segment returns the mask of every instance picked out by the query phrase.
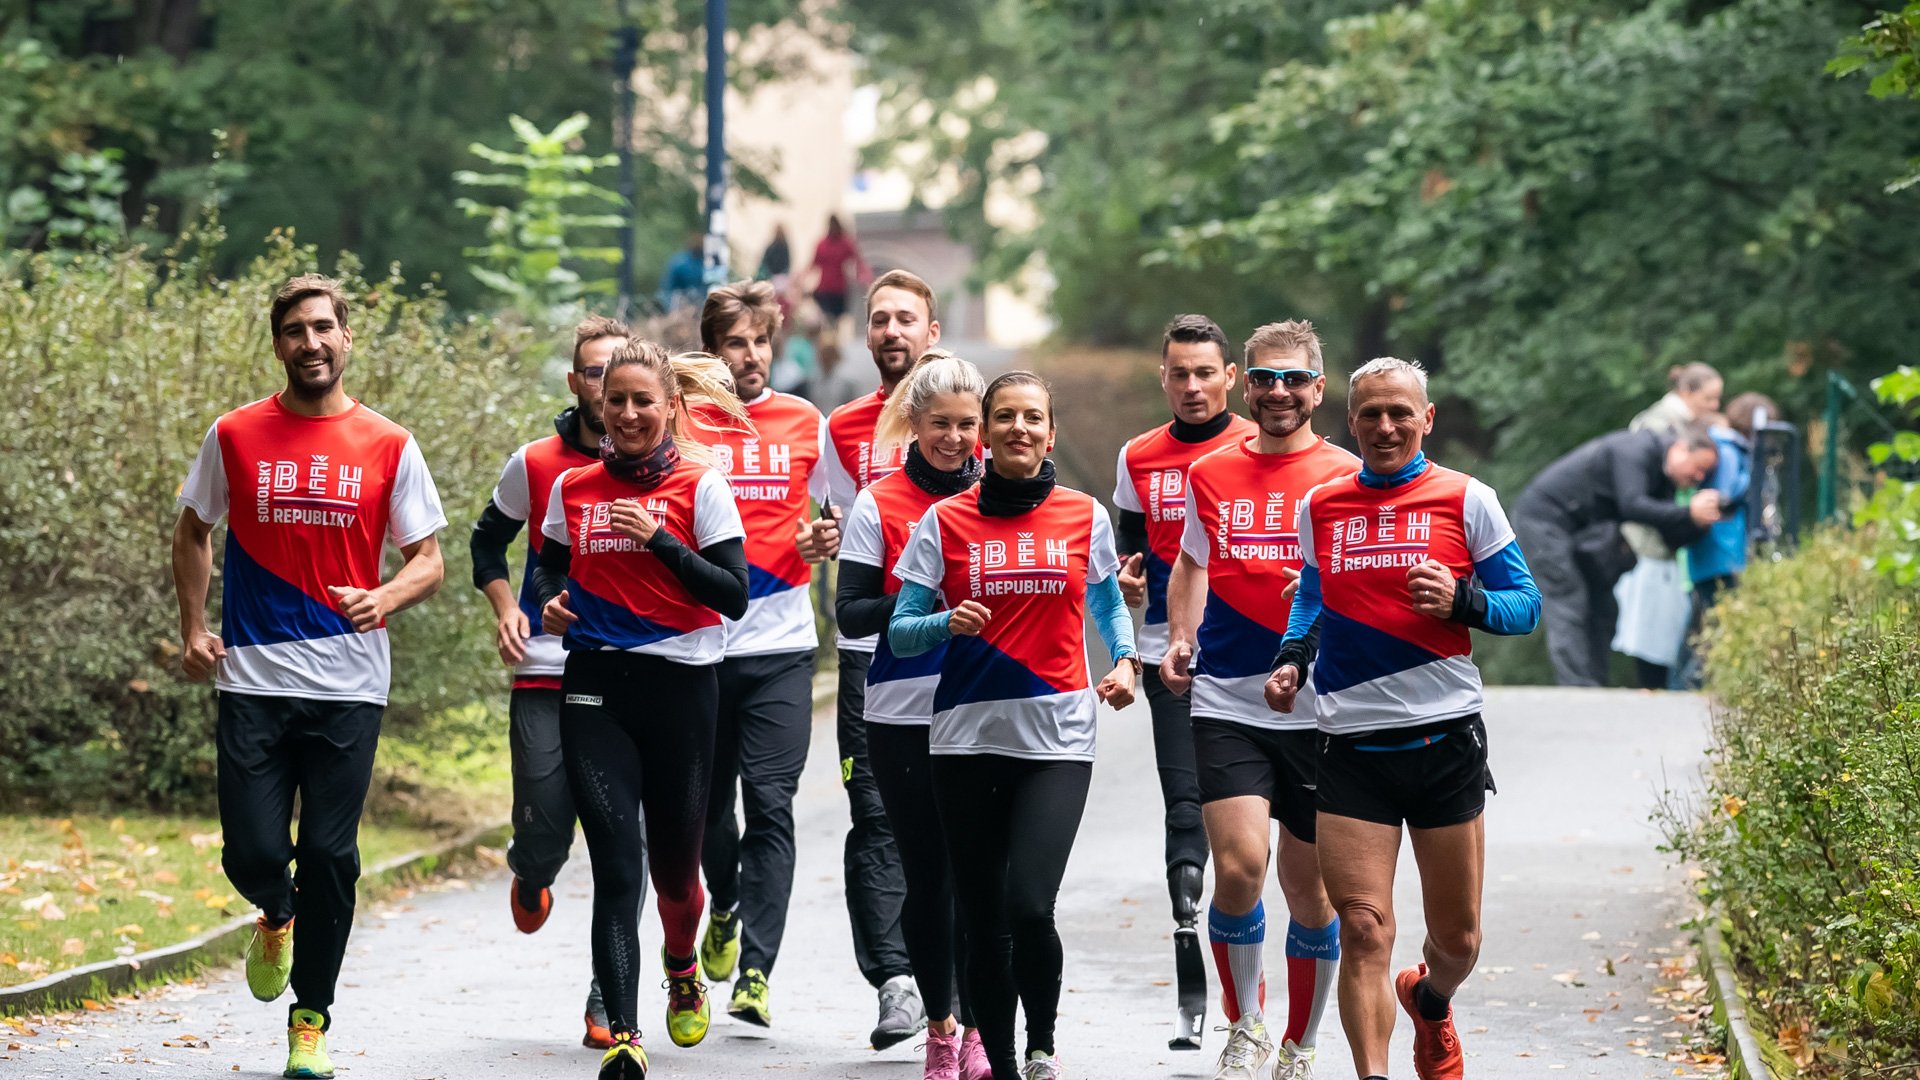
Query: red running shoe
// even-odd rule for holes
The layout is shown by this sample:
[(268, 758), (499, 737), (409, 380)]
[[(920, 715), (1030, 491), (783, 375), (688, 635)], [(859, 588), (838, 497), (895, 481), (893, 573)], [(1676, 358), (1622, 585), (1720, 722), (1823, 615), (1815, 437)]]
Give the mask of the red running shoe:
[(548, 919), (552, 905), (551, 889), (544, 887), (538, 890), (536, 903), (531, 907), (524, 905), (522, 899), (522, 881), (515, 875), (511, 882), (509, 890), (510, 906), (513, 920), (520, 933), (531, 934), (540, 929)]
[(1450, 1007), (1446, 1019), (1433, 1022), (1424, 1018), (1416, 1007), (1414, 993), (1416, 984), (1427, 975), (1427, 966), (1423, 963), (1398, 972), (1395, 981), (1396, 995), (1403, 1010), (1412, 1018), (1414, 1026), (1413, 1056), (1416, 1076), (1423, 1080), (1464, 1080), (1464, 1062)]

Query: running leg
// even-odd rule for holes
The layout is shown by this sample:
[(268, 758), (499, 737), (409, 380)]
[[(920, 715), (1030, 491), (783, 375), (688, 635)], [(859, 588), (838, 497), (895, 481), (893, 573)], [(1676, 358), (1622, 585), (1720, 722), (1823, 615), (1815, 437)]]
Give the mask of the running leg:
[(568, 657), (564, 688), (569, 698), (561, 712), (562, 749), (574, 801), (589, 850), (594, 887), (591, 937), (594, 968), (607, 1010), (611, 1032), (638, 1035), (637, 992), (641, 960), (637, 929), (638, 909), (645, 896), (647, 852), (640, 819), (644, 761), (624, 719), (622, 695), (655, 694), (663, 689), (632, 682), (633, 667), (623, 657), (577, 652)]
[(508, 868), (530, 889), (537, 890), (551, 885), (566, 861), (574, 834), (575, 816), (560, 746), (559, 719), (561, 693), (558, 689), (522, 688), (513, 690), (510, 697), (510, 744), (513, 795), (512, 838), (507, 854)]
[(743, 677), (742, 694), (735, 709), (743, 823), (739, 846), (740, 914), (742, 925), (741, 970), (755, 969), (770, 977), (784, 936), (795, 866), (795, 834), (792, 803), (806, 758), (811, 731), (811, 680), (813, 653), (809, 650), (744, 658), (737, 669)]
[(328, 1017), (356, 906), (355, 888), (360, 871), (357, 832), (371, 778), (383, 707), (362, 701), (345, 703), (299, 700), (290, 748), (296, 755), (300, 777), (300, 820), (294, 848), (294, 907), (297, 929), (290, 983), (295, 997), (293, 1008), (309, 1009)]
[(901, 921), (907, 888), (896, 841), (870, 765), (864, 706), (866, 676), (872, 655), (840, 649), (836, 711), (836, 731), (841, 780), (848, 799), (851, 822), (843, 852), (843, 878), (857, 966), (870, 985), (879, 988), (890, 979), (912, 973)]
[(954, 1018), (954, 926), (953, 897), (945, 838), (929, 781), (928, 727), (884, 724), (868, 725), (866, 744), (878, 792), (887, 810), (907, 885), (901, 925), (913, 972), (930, 1020), (937, 1025)]
[(1391, 987), (1391, 953), (1395, 934), (1392, 895), (1401, 828), (1321, 812), (1316, 824), (1321, 873), (1328, 897), (1340, 920), (1341, 961), (1338, 972), (1339, 1013), (1359, 1077), (1388, 1075), (1388, 1045), (1395, 1021), (1396, 1002)]
[(1055, 904), (1087, 798), (1092, 772), (1091, 763), (1074, 761), (1021, 762), (1020, 776), (1011, 790), (1010, 818), (1016, 826), (1009, 835), (1006, 887), (1008, 923), (1012, 938), (1012, 973), (1026, 1021), (1026, 1043), (1023, 1056), (1038, 1051), (1055, 1055), (1055, 1028), (1063, 975), (1063, 952), (1054, 917)]
[(1013, 1042), (1017, 999), (1011, 964), (1012, 940), (1007, 924), (1008, 850), (1013, 825), (1009, 777), (1015, 760), (991, 755), (935, 755), (929, 760), (935, 798), (943, 821), (964, 822), (966, 827), (944, 830), (951, 867), (955, 867), (954, 892), (966, 935), (965, 992), (996, 1080), (1020, 1080)]

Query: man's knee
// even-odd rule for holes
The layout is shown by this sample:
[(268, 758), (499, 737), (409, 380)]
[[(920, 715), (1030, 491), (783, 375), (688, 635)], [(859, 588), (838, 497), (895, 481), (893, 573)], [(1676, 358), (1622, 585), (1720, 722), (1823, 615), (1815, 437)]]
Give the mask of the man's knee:
[(250, 843), (236, 843), (231, 838), (223, 849), (221, 863), (226, 875), (243, 894), (279, 885), (292, 859), (291, 843), (276, 845), (257, 841)]
[(361, 868), (357, 848), (337, 850), (315, 850), (297, 846), (295, 852), (295, 871), (296, 885), (304, 888), (320, 882), (339, 889), (351, 890), (360, 876)]
[(1390, 955), (1394, 940), (1395, 928), (1391, 912), (1381, 905), (1369, 899), (1353, 898), (1341, 903), (1338, 910), (1341, 924), (1340, 943), (1343, 956), (1350, 959), (1384, 957)]
[(1260, 898), (1263, 890), (1266, 863), (1265, 850), (1256, 850), (1250, 846), (1220, 848), (1214, 852), (1215, 882), (1214, 905), (1229, 914), (1243, 914), (1251, 909)]

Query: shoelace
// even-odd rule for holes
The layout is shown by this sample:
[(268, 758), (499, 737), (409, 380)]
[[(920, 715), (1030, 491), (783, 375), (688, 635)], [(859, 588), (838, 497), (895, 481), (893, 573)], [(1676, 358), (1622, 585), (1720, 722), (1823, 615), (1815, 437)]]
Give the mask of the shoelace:
[(262, 957), (265, 962), (274, 964), (278, 963), (280, 953), (288, 936), (286, 926), (276, 930), (262, 928), (258, 930), (262, 944)]
[(320, 1041), (324, 1034), (323, 1030), (319, 1027), (307, 1024), (295, 1024), (294, 1029), (294, 1036), (301, 1050), (308, 1051), (316, 1051)]
[(1225, 1030), (1229, 1032), (1227, 1044), (1223, 1049), (1220, 1066), (1241, 1068), (1253, 1066), (1257, 1063), (1259, 1051), (1266, 1048), (1271, 1053), (1271, 1047), (1263, 1047), (1251, 1030), (1239, 1027), (1219, 1028), (1214, 1030)]
[(689, 1008), (696, 1008), (709, 987), (698, 980), (693, 971), (680, 975), (668, 975), (661, 986), (669, 991), (669, 1008), (679, 1012)]
[(1310, 1080), (1313, 1076), (1313, 1065), (1314, 1055), (1313, 1050), (1292, 1046), (1281, 1048), (1282, 1058), (1275, 1071), (1275, 1080)]

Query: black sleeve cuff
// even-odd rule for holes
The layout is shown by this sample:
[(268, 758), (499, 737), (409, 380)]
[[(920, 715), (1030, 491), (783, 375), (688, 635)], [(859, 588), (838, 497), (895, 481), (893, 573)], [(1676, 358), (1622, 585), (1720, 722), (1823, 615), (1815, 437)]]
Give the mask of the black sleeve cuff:
[(1484, 629), (1486, 624), (1487, 604), (1484, 592), (1478, 585), (1476, 579), (1470, 576), (1455, 581), (1456, 588), (1449, 620), (1477, 629)]

